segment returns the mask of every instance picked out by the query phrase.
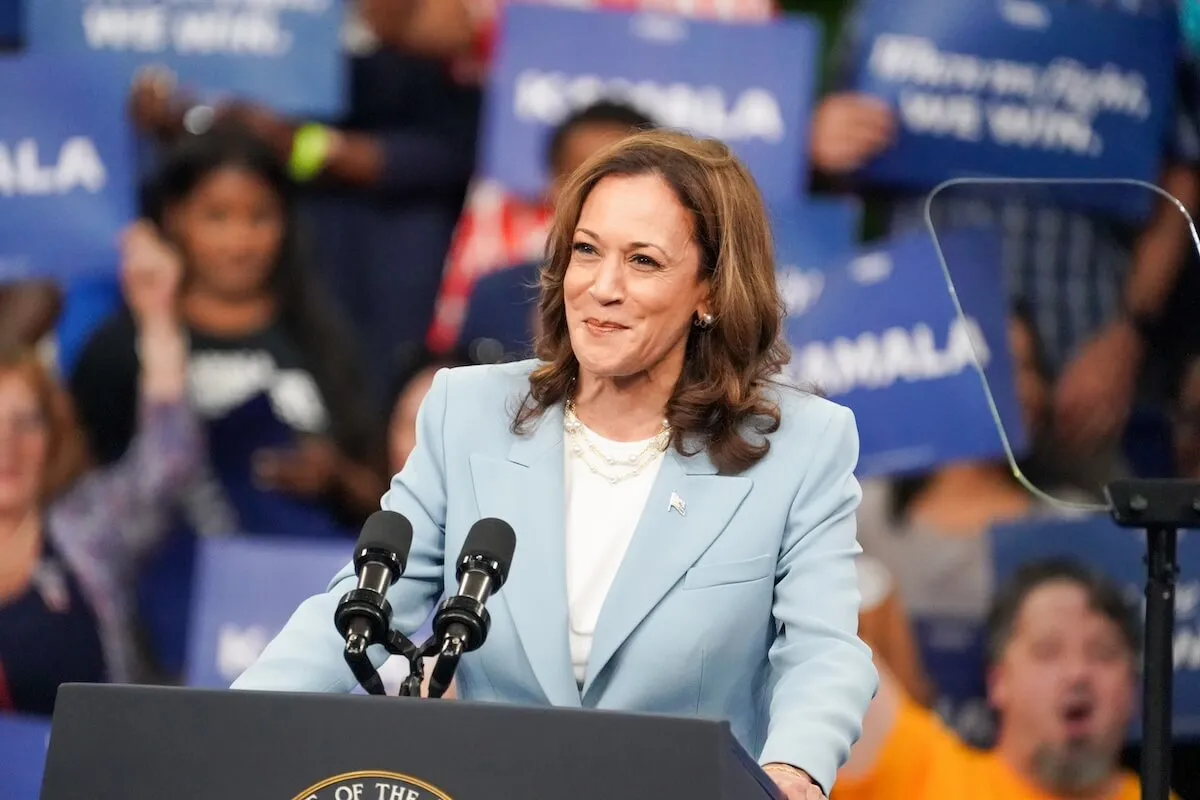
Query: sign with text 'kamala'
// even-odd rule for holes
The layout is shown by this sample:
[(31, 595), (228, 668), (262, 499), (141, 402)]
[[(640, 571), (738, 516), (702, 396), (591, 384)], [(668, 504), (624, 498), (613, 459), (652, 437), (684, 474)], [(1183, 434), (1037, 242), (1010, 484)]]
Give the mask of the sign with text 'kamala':
[(87, 55), (94, 64), (118, 63), (123, 69), (122, 88), (126, 90), (137, 68), (150, 64), (162, 65), (174, 71), (183, 85), (201, 94), (229, 94), (288, 113), (336, 116), (343, 106), (345, 88), (343, 58), (339, 40), (344, 10), (342, 0), (37, 0), (27, 5), (28, 45), (32, 51), (53, 54)]
[(116, 240), (121, 228), (131, 220), (135, 210), (133, 152), (133, 136), (123, 114), (123, 87), (113, 74), (75, 60), (22, 55), (0, 58), (0, 97), (4, 97), (5, 113), (0, 114), (0, 282), (39, 276), (60, 277), (114, 269)]
[[(1144, 533), (1119, 528), (1106, 516), (1098, 515), (1070, 521), (1036, 521), (997, 527), (991, 534), (994, 564), (998, 585), (1012, 575), (1023, 563), (1049, 558), (1065, 558), (1088, 565), (1117, 582), (1141, 619), (1144, 611), (1145, 553)], [(1176, 736), (1192, 738), (1200, 735), (1200, 573), (1200, 532), (1184, 532), (1179, 539), (1177, 555), (1180, 568), (1175, 600), (1173, 725)], [(1140, 724), (1136, 720), (1129, 734), (1132, 739), (1140, 739)]]
[[(200, 544), (189, 634), (187, 684), (198, 688), (220, 688), (227, 687), (254, 662), (303, 601), (326, 590), (332, 578), (349, 563), (353, 553), (352, 543), (342, 540), (289, 540), (278, 538), (233, 537), (202, 540)], [(380, 673), (391, 690), (408, 674), (403, 659), (391, 658)], [(429, 636), (427, 623), (417, 636)], [(333, 630), (332, 614), (328, 623)]]
[(743, 159), (769, 199), (798, 197), (807, 182), (808, 117), (813, 95), (819, 47), (817, 26), (802, 17), (766, 24), (726, 24), (694, 21), (675, 16), (604, 11), (583, 11), (512, 4), (505, 9), (502, 34), (488, 92), (482, 160), (485, 173), (518, 194), (539, 197), (547, 184), (546, 152), (551, 131), (568, 115), (599, 100), (621, 101), (639, 108), (660, 124), (722, 139)]
[[(859, 45), (855, 62), (857, 89), (886, 98), (898, 118), (897, 142), (863, 170), (864, 179), (921, 190), (958, 177), (1055, 178), (1128, 178), (1156, 181), (1173, 101), (1173, 76), (1177, 49), (1172, 22), (1079, 3), (1024, 0), (914, 0), (902, 3), (868, 0), (859, 18)], [(1148, 192), (1090, 192), (1077, 186), (1055, 189), (1055, 202), (1128, 217), (1145, 215), (1153, 196)]]
[(50, 732), (50, 720), (45, 718), (0, 713), (0, 796), (7, 800), (37, 800), (40, 792)]
[(931, 237), (923, 231), (901, 235), (815, 276), (803, 308), (793, 308), (785, 323), (793, 354), (789, 372), (796, 383), (813, 387), (855, 411), (861, 440), (860, 477), (922, 471), (950, 461), (1002, 457), (1004, 451), (975, 368), (976, 349), (1014, 449), (1025, 447), (1008, 348), (1007, 311), (1000, 270), (1000, 241), (987, 229), (960, 229), (938, 237), (949, 263), (972, 263), (976, 268), (956, 277), (955, 288), (969, 317), (959, 317), (951, 301)]

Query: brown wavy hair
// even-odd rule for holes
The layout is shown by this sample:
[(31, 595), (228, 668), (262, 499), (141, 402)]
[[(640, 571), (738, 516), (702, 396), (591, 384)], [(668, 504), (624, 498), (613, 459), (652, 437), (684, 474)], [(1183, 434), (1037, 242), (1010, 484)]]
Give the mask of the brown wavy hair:
[(512, 431), (522, 435), (547, 408), (567, 399), (579, 371), (568, 333), (563, 284), (571, 257), (576, 225), (588, 195), (605, 177), (656, 175), (665, 181), (691, 217), (694, 240), (700, 253), (700, 279), (710, 280), (709, 310), (715, 321), (710, 327), (690, 329), (683, 369), (665, 411), (672, 430), (672, 447), (686, 456), (705, 450), (720, 473), (735, 474), (746, 470), (770, 451), (766, 435), (778, 430), (781, 411), (766, 393), (791, 355), (781, 336), (784, 308), (776, 286), (773, 240), (762, 196), (749, 172), (722, 142), (662, 130), (635, 134), (598, 153), (572, 176), (563, 189), (553, 220), (540, 279), (539, 315), (542, 329), (536, 344), (536, 356), (544, 362), (530, 376), (530, 390), (512, 417)]
[(22, 347), (0, 347), (0, 379), (16, 377), (25, 382), (36, 396), (39, 410), (43, 417), (47, 439), (47, 455), (41, 479), (39, 502), (43, 507), (67, 490), (86, 470), (89, 464), (85, 442), (69, 397), (47, 368), (32, 350)]

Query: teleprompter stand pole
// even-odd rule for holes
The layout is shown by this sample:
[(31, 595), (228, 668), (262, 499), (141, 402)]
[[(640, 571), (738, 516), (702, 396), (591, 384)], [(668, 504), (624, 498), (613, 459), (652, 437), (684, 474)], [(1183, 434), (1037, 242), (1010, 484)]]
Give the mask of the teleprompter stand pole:
[(1112, 482), (1105, 488), (1114, 520), (1120, 527), (1145, 530), (1147, 577), (1145, 587), (1143, 718), (1141, 777), (1143, 800), (1170, 800), (1174, 650), (1175, 589), (1178, 566), (1176, 551), (1179, 529), (1200, 528), (1200, 483), (1186, 480), (1131, 479)]

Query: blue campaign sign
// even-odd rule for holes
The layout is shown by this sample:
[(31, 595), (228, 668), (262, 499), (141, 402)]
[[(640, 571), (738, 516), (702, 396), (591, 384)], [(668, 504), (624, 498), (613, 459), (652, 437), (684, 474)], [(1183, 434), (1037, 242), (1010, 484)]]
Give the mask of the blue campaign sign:
[(835, 199), (813, 198), (807, 199), (778, 201), (770, 204), (770, 213), (776, 253), (776, 272), (779, 291), (789, 314), (799, 313), (819, 297), (823, 286), (825, 271), (847, 263), (858, 249), (858, 239), (862, 218), (862, 204), (856, 199), (839, 198)]
[(77, 60), (22, 55), (0, 58), (0, 97), (4, 97), (5, 111), (0, 117), (0, 282), (36, 276), (66, 277), (91, 272), (114, 270), (118, 232), (135, 216), (133, 136), (123, 114), (123, 84), (112, 72)]
[[(900, 4), (886, 0), (866, 0), (859, 22), (854, 83), (859, 90), (882, 97), (892, 105), (899, 124), (896, 143), (866, 167), (861, 176), (870, 181), (921, 190), (951, 178), (988, 176), (1011, 178), (1130, 178), (1156, 182), (1173, 99), (1176, 30), (1170, 19), (1145, 17), (1084, 3), (989, 0), (914, 0)], [(1099, 192), (1060, 187), (1052, 193), (1058, 202), (1133, 218), (1146, 214), (1154, 197), (1148, 192)]]
[[(1023, 564), (1040, 559), (1065, 557), (1089, 565), (1105, 574), (1121, 585), (1130, 601), (1140, 609), (1144, 606), (1145, 554), (1144, 534), (1119, 528), (1107, 517), (1098, 515), (1067, 521), (1034, 521), (997, 527), (991, 534), (995, 572), (998, 585), (1009, 577)], [(1200, 737), (1200, 576), (1200, 539), (1195, 531), (1181, 534), (1177, 553), (1180, 569), (1176, 592), (1175, 654), (1173, 726), (1176, 736)], [(1133, 739), (1140, 737), (1140, 725), (1136, 720), (1130, 734)]]
[(903, 234), (878, 247), (870, 248), (841, 266), (824, 272), (821, 283), (803, 310), (795, 310), (786, 320), (787, 337), (794, 351), (789, 375), (801, 385), (812, 387), (856, 412), (861, 441), (859, 477), (918, 472), (952, 461), (1001, 457), (1004, 452), (975, 367), (977, 353), (1014, 450), (1025, 448), (1008, 347), (1007, 311), (1000, 270), (1000, 240), (991, 230), (961, 229), (939, 236), (948, 263), (973, 263), (976, 268), (956, 277), (956, 289), (967, 316), (961, 319), (953, 307), (931, 237), (923, 231)]
[(643, 110), (660, 124), (722, 139), (743, 159), (769, 199), (799, 197), (807, 183), (808, 122), (819, 52), (818, 28), (805, 18), (788, 18), (769, 24), (724, 24), (692, 21), (681, 17), (606, 11), (579, 11), (513, 3), (507, 6), (487, 98), (482, 157), (484, 172), (513, 191), (531, 197), (541, 196), (547, 184), (546, 151), (552, 129), (573, 111), (603, 99), (626, 102)]
[[(347, 541), (242, 537), (203, 539), (197, 561), (187, 662), (187, 684), (202, 688), (225, 688), (253, 663), (304, 600), (327, 589), (332, 577), (349, 563), (354, 547)], [(400, 659), (390, 659), (388, 677), (395, 677), (395, 669), (405, 666)], [(428, 623), (417, 636), (428, 636)]]
[(0, 714), (0, 785), (3, 789), (0, 794), (6, 800), (35, 800), (39, 797), (50, 732), (50, 720), (39, 717)]
[(121, 66), (121, 87), (126, 90), (137, 68), (151, 64), (166, 66), (175, 72), (182, 84), (203, 96), (230, 95), (260, 103), (286, 113), (334, 117), (343, 109), (345, 90), (344, 60), (339, 40), (344, 10), (342, 0), (178, 0), (37, 0), (26, 5), (28, 44), (31, 51), (55, 55), (87, 55), (91, 64)]
[(980, 747), (990, 746), (994, 734), (994, 719), (986, 703), (985, 636), (984, 620), (972, 617), (943, 615), (937, 616), (914, 614), (911, 619), (915, 640), (926, 675), (936, 691), (934, 706), (940, 717), (969, 744)]
[[(348, 541), (263, 539), (246, 537), (202, 540), (196, 566), (187, 672), (188, 685), (206, 688), (226, 687), (250, 666), (303, 600), (325, 590), (333, 576), (349, 562), (353, 549)], [(270, 592), (262, 590), (269, 575)]]

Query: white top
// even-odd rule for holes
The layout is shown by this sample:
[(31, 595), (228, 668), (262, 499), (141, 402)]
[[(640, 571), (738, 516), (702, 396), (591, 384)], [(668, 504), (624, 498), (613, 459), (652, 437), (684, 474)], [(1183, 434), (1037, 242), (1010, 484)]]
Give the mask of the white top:
[[(569, 635), (570, 651), (576, 682), (583, 687), (593, 635), (602, 606), (630, 543), (663, 459), (662, 451), (646, 452), (652, 440), (625, 443), (608, 440), (581, 426), (579, 433), (591, 446), (581, 445), (582, 453), (575, 451), (576, 439), (568, 432), (565, 443), (566, 538), (565, 547), (570, 630)], [(633, 457), (645, 465), (639, 473), (613, 483), (604, 475), (628, 475), (633, 469), (619, 465)], [(609, 465), (596, 451), (616, 461), (618, 465)]]

